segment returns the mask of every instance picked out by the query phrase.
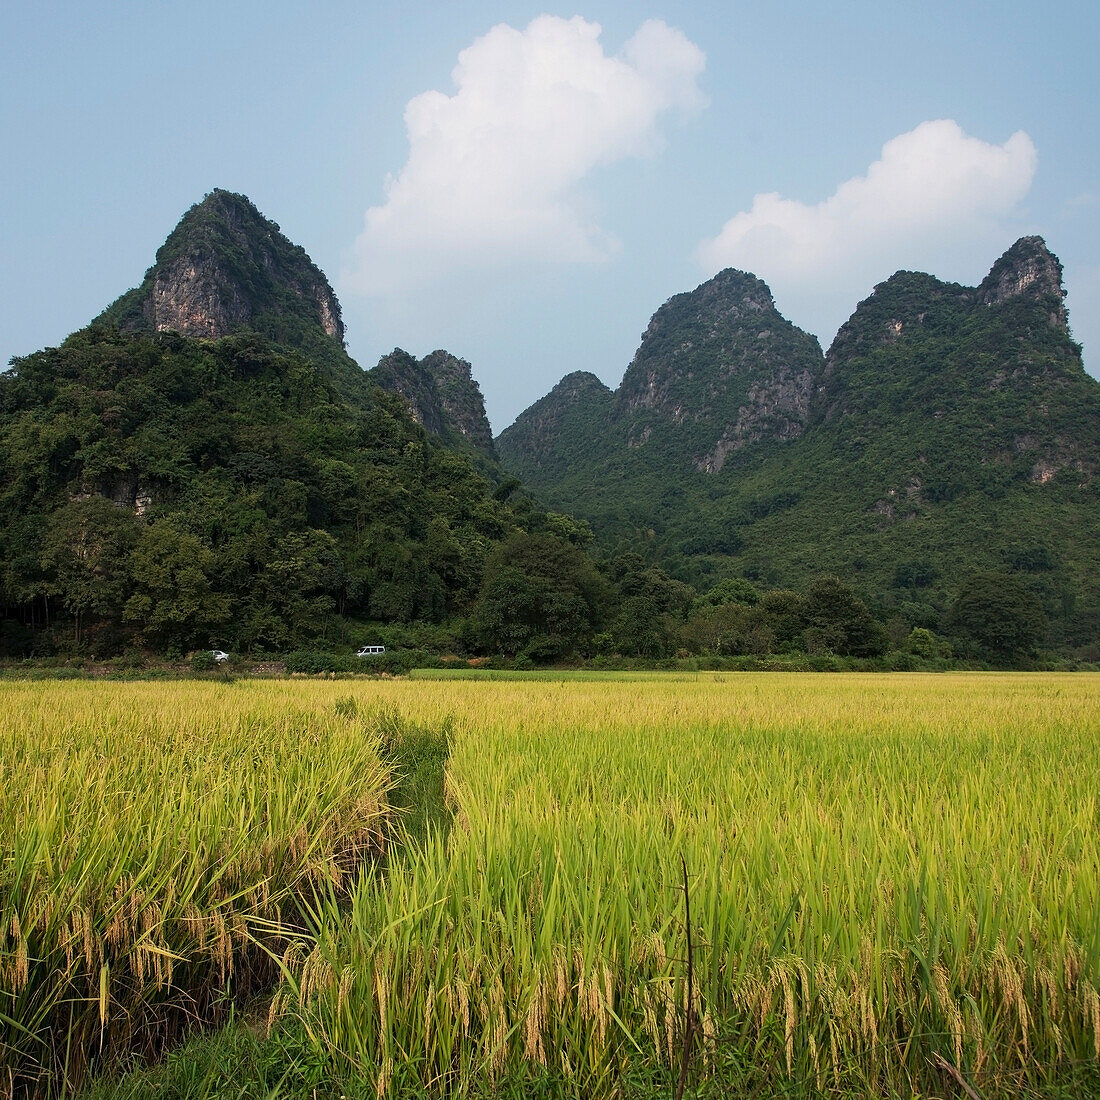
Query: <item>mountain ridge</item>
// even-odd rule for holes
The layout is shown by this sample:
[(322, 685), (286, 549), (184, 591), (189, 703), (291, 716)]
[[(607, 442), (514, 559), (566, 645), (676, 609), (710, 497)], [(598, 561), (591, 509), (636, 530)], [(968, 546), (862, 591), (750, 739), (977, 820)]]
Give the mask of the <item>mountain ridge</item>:
[(216, 188), (186, 211), (157, 254), (140, 285), (121, 296), (95, 319), (131, 331), (173, 331), (188, 337), (216, 339), (244, 329), (255, 330), (282, 343), (296, 343), (278, 323), (295, 320), (316, 328), (344, 348), (344, 329), (340, 305), (326, 277), (303, 249), (286, 239), (277, 223), (265, 218), (247, 196)]
[[(1094, 534), (1100, 527), (1095, 455), (1100, 451), (1100, 385), (1086, 374), (1068, 328), (1060, 263), (1040, 237), (1024, 237), (1007, 249), (977, 288), (948, 283), (923, 273), (899, 272), (878, 285), (844, 324), (824, 355), (776, 313), (769, 289), (749, 273), (725, 271), (687, 294), (674, 296), (657, 311), (621, 384), (609, 400), (551, 390), (496, 438), (502, 464), (550, 504), (587, 520), (606, 547), (638, 546), (648, 559), (696, 585), (731, 573), (793, 586), (824, 570), (856, 578), (886, 606), (901, 607), (915, 592), (894, 585), (906, 570), (935, 578), (915, 597), (939, 612), (970, 570), (1003, 568), (1031, 552), (1057, 565), (1027, 579), (1065, 626), (1078, 612), (1060, 614), (1060, 601), (1100, 609)], [(764, 318), (785, 354), (758, 355)], [(660, 458), (645, 454), (657, 442)]]
[(407, 404), (414, 419), (431, 434), (451, 446), (468, 446), (493, 463), (497, 458), (491, 429), (485, 411), (483, 395), (473, 377), (470, 363), (440, 348), (418, 361), (398, 347), (393, 352), (381, 358), (378, 364), (368, 372), (368, 377), (383, 389), (398, 394)]
[[(355, 618), (395, 624), (462, 622), (446, 645), (545, 658), (594, 642), (652, 656), (702, 644), (708, 612), (691, 594), (783, 588), (861, 592), (898, 640), (915, 628), (950, 629), (949, 609), (975, 574), (1026, 596), (1058, 645), (1093, 645), (1100, 636), (1100, 393), (1069, 334), (1060, 263), (1040, 238), (1020, 238), (974, 288), (898, 271), (859, 304), (828, 349), (782, 317), (765, 282), (729, 268), (657, 309), (616, 391), (588, 372), (571, 372), (494, 441), (469, 363), (441, 349), (418, 359), (397, 348), (366, 373), (345, 353), (338, 303), (322, 273), (243, 196), (215, 190), (180, 219), (143, 280), (60, 346), (17, 360), (0, 384), (0, 649), (14, 616), (56, 638), (69, 613), (78, 647), (90, 635), (96, 645), (281, 647), (345, 637)], [(746, 645), (825, 644), (804, 615), (790, 630), (774, 616), (798, 596), (778, 592)], [(843, 642), (841, 653), (883, 652), (884, 636), (877, 627), (867, 645)], [(586, 556), (594, 531), (603, 572)]]

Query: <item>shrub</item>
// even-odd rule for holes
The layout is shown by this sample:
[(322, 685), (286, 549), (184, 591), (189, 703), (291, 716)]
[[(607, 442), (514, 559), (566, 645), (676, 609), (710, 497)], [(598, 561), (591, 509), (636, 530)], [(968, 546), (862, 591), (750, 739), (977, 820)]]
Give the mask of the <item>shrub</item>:
[(360, 671), (359, 665), (363, 663), (354, 657), (316, 650), (298, 650), (287, 654), (285, 660), (286, 671), (290, 673), (301, 673), (313, 675), (322, 673)]

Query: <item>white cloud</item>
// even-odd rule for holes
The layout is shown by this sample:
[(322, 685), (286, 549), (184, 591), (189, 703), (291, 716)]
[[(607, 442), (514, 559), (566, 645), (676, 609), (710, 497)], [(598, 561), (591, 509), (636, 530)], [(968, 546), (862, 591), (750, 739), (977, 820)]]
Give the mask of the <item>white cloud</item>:
[(521, 31), (501, 23), (460, 53), (452, 77), (457, 90), (453, 96), (430, 90), (412, 99), (404, 110), (410, 156), (398, 176), (387, 178), (385, 203), (368, 209), (347, 283), (365, 293), (381, 293), (431, 277), (456, 266), (496, 265), (520, 259), (563, 262), (592, 262), (606, 258), (617, 245), (589, 216), (577, 185), (597, 166), (653, 152), (660, 146), (659, 119), (671, 110), (691, 110), (704, 104), (697, 82), (705, 63), (704, 54), (680, 32), (655, 19), (645, 22), (615, 57), (606, 55), (599, 41), (600, 24), (542, 15)]
[(751, 208), (730, 218), (716, 237), (703, 241), (696, 252), (701, 265), (711, 272), (730, 265), (746, 269), (769, 281), (781, 306), (800, 310), (795, 319), (827, 338), (875, 284), (901, 268), (918, 268), (953, 277), (970, 276), (975, 259), (983, 272), (1012, 240), (1005, 223), (1029, 190), (1037, 165), (1037, 151), (1026, 132), (1016, 132), (1001, 146), (966, 135), (954, 120), (928, 121), (884, 144), (880, 158), (863, 174), (842, 183), (828, 199), (809, 205), (772, 193), (756, 195)]

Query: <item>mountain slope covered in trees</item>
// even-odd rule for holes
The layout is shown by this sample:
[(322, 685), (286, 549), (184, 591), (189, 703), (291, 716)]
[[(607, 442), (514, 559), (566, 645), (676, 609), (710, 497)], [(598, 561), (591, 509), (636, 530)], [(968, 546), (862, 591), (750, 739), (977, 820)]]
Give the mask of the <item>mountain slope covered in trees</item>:
[(38, 651), (63, 637), (106, 653), (128, 642), (181, 650), (214, 642), (238, 648), (281, 647), (340, 637), (344, 615), (394, 622), (434, 621), (471, 609), (478, 595), (484, 563), (496, 543), (523, 524), (468, 454), (446, 448), (414, 422), (404, 398), (381, 389), (343, 351), (339, 306), (323, 274), (242, 196), (217, 190), (183, 216), (141, 284), (61, 345), (16, 361), (0, 379), (0, 596), (9, 651)]
[(821, 572), (834, 572), (872, 598), (884, 616), (897, 615), (913, 626), (940, 625), (960, 588), (976, 575), (1012, 576), (1037, 599), (1051, 622), (1053, 639), (1080, 644), (1097, 641), (1100, 612), (1100, 489), (1095, 472), (1100, 446), (1100, 385), (1087, 375), (1067, 327), (1060, 265), (1040, 238), (1024, 238), (1005, 253), (979, 287), (969, 288), (902, 271), (875, 288), (837, 335), (827, 355), (775, 311), (765, 286), (744, 273), (724, 272), (690, 294), (677, 296), (658, 311), (616, 393), (567, 380), (524, 413), (496, 441), (503, 464), (551, 505), (587, 518), (605, 547), (639, 549), (647, 560), (702, 588), (731, 575), (770, 585), (801, 586)]
[(442, 350), (436, 350), (419, 361), (400, 348), (381, 359), (369, 373), (370, 380), (385, 390), (398, 394), (407, 402), (411, 415), (426, 431), (450, 447), (473, 451), (494, 465), (496, 458), (491, 429), (485, 412), (483, 396), (472, 376), (470, 363)]
[(782, 318), (762, 281), (729, 271), (659, 309), (617, 392), (585, 372), (569, 375), (494, 443), (469, 363), (442, 350), (418, 360), (398, 349), (366, 373), (345, 353), (339, 306), (323, 273), (244, 197), (217, 190), (186, 213), (140, 284), (59, 346), (17, 360), (0, 378), (0, 656), (114, 654), (131, 647), (170, 655), (213, 645), (257, 653), (304, 647), (341, 648), (370, 637), (524, 661), (696, 654), (717, 660), (803, 653), (837, 659), (940, 661), (950, 650), (992, 661), (1017, 660), (1044, 642), (1098, 651), (1100, 387), (1085, 375), (1066, 326), (1059, 264), (1038, 238), (1019, 241), (976, 289), (902, 272), (875, 289), (823, 355), (817, 341)]

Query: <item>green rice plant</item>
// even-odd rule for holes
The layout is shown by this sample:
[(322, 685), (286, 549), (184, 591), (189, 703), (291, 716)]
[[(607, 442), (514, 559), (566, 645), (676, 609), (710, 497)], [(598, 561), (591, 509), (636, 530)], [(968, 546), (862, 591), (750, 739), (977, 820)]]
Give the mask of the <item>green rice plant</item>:
[[(193, 1023), (214, 1023), (235, 1000), (285, 974), (270, 1010), (312, 1049), (307, 1060), (335, 1095), (490, 1095), (553, 1088), (556, 1095), (629, 1096), (634, 1081), (675, 1090), (689, 1005), (681, 857), (688, 871), (694, 949), (692, 1075), (700, 1093), (734, 1079), (755, 1090), (905, 1094), (943, 1091), (936, 1054), (990, 1095), (1041, 1088), (1048, 1075), (1100, 1064), (1100, 680), (1095, 676), (703, 674), (633, 679), (267, 681), (183, 684), (3, 683), (0, 713), (0, 1050), (18, 1085), (60, 1089), (121, 1051), (156, 1052)], [(377, 872), (361, 872), (396, 834), (405, 846)], [(408, 823), (394, 834), (387, 790)]]
[(0, 1071), (13, 1088), (55, 1094), (81, 1083), (89, 1068), (129, 1052), (154, 1054), (188, 1027), (217, 1020), (232, 1002), (271, 983), (279, 974), (271, 954), (282, 955), (299, 934), (317, 895), (345, 891), (362, 864), (384, 844), (386, 770), (378, 758), (378, 741), (354, 720), (303, 705), (290, 693), (252, 690), (237, 684), (112, 684), (36, 682), (0, 685)]
[(455, 1096), (553, 1072), (581, 1096), (615, 1095), (640, 1067), (676, 1078), (688, 1009), (680, 857), (688, 867), (695, 951), (694, 1012), (700, 1024), (691, 1062), (703, 1079), (731, 1056), (756, 1062), (775, 1083), (793, 1079), (815, 1090), (924, 1091), (936, 1053), (967, 1077), (989, 1084), (1100, 1057), (1100, 801), (1100, 694), (1096, 677), (733, 675), (646, 683), (424, 682), (387, 685), (371, 691), (416, 724), (456, 715), (447, 786), (455, 817), (448, 839), (432, 834), (381, 877), (362, 878), (348, 908), (322, 916), (315, 945), (282, 992), (275, 1010), (299, 1017), (348, 1090)]

